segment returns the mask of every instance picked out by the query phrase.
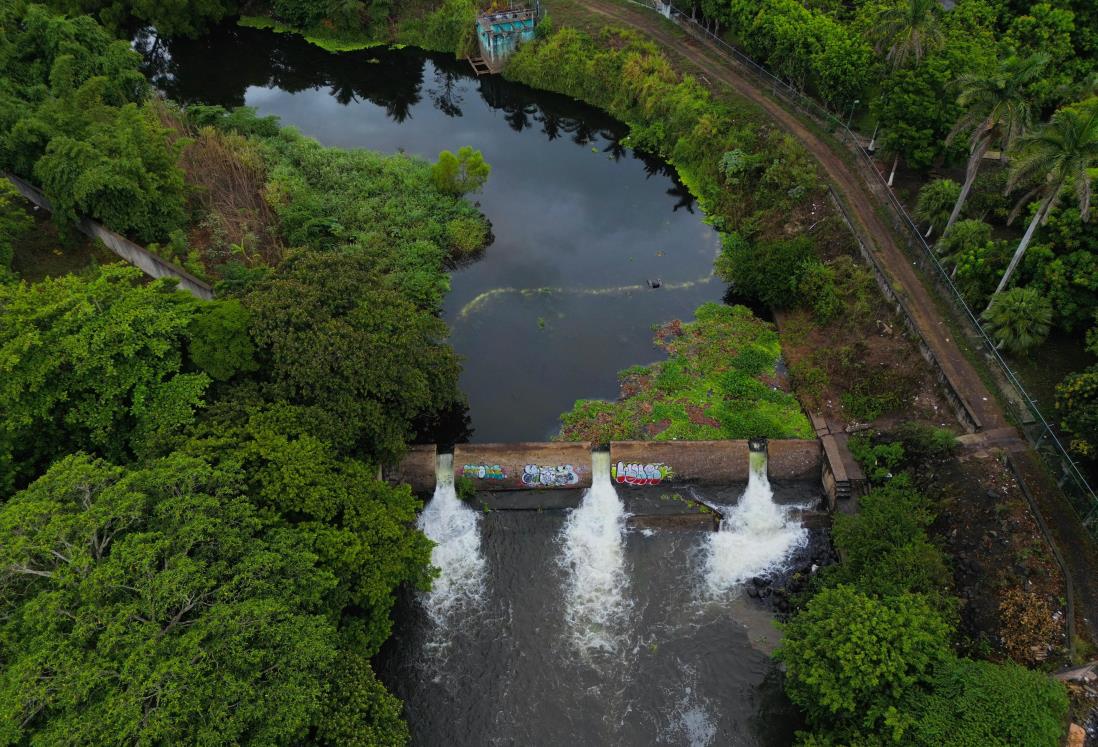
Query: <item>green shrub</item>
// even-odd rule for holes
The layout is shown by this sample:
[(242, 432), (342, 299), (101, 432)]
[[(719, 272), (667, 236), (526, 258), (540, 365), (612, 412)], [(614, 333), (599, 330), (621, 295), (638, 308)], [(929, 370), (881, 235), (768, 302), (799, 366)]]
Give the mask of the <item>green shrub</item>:
[(934, 518), (924, 497), (910, 485), (910, 481), (904, 476), (874, 489), (859, 500), (859, 512), (852, 515), (836, 514), (832, 540), (843, 562), (828, 569), (826, 576), (829, 583), (848, 583), (867, 595), (881, 597), (893, 597), (908, 593), (923, 594), (944, 612), (949, 606), (942, 592), (951, 586), (951, 577), (941, 550), (930, 542), (926, 532)]
[(904, 460), (904, 446), (900, 443), (875, 443), (872, 437), (864, 433), (859, 433), (850, 437), (848, 445), (852, 454), (863, 470), (869, 480), (875, 483), (884, 481), (892, 477), (899, 469)]
[(917, 747), (1011, 747), (1023, 745), (1027, 747), (1056, 747), (1061, 744), (1068, 707), (1067, 693), (1061, 683), (1040, 672), (1031, 671), (1013, 663), (997, 664), (966, 659), (951, 659), (939, 665), (925, 690), (912, 690), (902, 708), (913, 717), (913, 723), (905, 735), (905, 743)]
[(910, 463), (919, 464), (926, 461), (942, 459), (951, 455), (959, 448), (959, 443), (954, 433), (948, 429), (938, 428), (914, 421), (906, 421), (895, 428), (895, 435), (903, 446), (906, 461)]
[(842, 313), (844, 304), (836, 284), (836, 274), (833, 268), (817, 261), (808, 261), (803, 266), (798, 290), (801, 298), (811, 307), (814, 317), (820, 325), (828, 324)]
[(819, 592), (794, 619), (783, 625), (783, 640), (775, 656), (786, 665), (786, 694), (806, 713), (812, 725), (825, 728), (850, 724), (867, 733), (886, 732), (899, 706), (915, 687), (927, 682), (935, 666), (949, 658), (949, 626), (920, 595), (907, 595), (891, 599), (874, 599), (845, 584)]
[(470, 255), (484, 248), (488, 238), (488, 226), (482, 218), (470, 216), (466, 216), (453, 219), (447, 223), (446, 232), (449, 244), (450, 256), (458, 258)]
[(811, 238), (802, 235), (791, 239), (755, 242), (734, 233), (724, 235), (722, 250), (716, 262), (716, 272), (724, 280), (731, 283), (737, 293), (747, 298), (759, 301), (772, 308), (785, 308), (797, 304), (801, 299), (801, 281), (807, 271), (817, 272), (814, 268), (818, 264)]

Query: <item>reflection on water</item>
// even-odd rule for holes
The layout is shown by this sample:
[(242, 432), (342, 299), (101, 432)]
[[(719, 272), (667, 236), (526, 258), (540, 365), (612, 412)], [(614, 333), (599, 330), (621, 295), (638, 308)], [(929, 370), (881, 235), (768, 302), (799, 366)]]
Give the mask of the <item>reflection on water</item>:
[(481, 150), (493, 168), (486, 190), (475, 198), (491, 221), (495, 240), (481, 260), (454, 271), (444, 313), (453, 330), (451, 343), (465, 358), (461, 387), (468, 395), (473, 441), (538, 440), (557, 432), (559, 415), (580, 398), (616, 398), (618, 370), (662, 357), (650, 342), (652, 325), (687, 316), (702, 302), (720, 299), (725, 287), (712, 277), (712, 264), (720, 242), (666, 162), (635, 153), (622, 145), (625, 127), (599, 111), (563, 97), (509, 83), (498, 76), (473, 77), (466, 62), (416, 51), (375, 49), (335, 56), (292, 36), (223, 25), (202, 39), (162, 41), (148, 35), (137, 39), (152, 80), (176, 100), (247, 106), (275, 115), (325, 144), (393, 152), (400, 150), (434, 159), (439, 151), (471, 145)]

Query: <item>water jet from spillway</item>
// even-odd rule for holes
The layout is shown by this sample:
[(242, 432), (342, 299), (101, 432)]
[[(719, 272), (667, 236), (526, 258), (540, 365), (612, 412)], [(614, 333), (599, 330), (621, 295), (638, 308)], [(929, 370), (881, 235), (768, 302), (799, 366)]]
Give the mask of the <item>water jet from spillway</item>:
[(454, 483), (453, 454), (438, 454), (434, 495), (420, 516), (418, 526), (435, 544), (431, 554), (431, 563), (441, 571), (434, 581), (431, 590), (423, 595), (423, 602), (431, 619), (438, 625), (443, 625), (456, 607), (479, 603), (484, 593), (486, 563), (481, 548), (479, 517), (477, 512), (458, 498)]
[(765, 575), (775, 570), (797, 550), (807, 544), (808, 532), (792, 515), (790, 508), (775, 503), (767, 474), (767, 457), (765, 440), (759, 439), (750, 441), (750, 467), (747, 487), (739, 502), (731, 506), (721, 508), (724, 516), (719, 529), (708, 538), (705, 580), (710, 595), (716, 596), (729, 591), (755, 576)]
[(566, 616), (573, 642), (584, 653), (604, 652), (612, 653), (617, 649), (630, 605), (624, 555), (625, 511), (611, 481), (609, 451), (595, 451), (592, 455), (592, 486), (585, 493), (579, 506), (569, 516), (562, 530), (563, 549), (561, 563), (566, 573)]

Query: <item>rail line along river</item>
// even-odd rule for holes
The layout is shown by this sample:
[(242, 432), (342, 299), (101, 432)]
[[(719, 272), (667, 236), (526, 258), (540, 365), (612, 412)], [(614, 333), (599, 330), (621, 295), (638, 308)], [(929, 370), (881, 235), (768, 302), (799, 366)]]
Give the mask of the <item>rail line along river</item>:
[(651, 345), (652, 325), (690, 316), (699, 304), (720, 299), (725, 288), (711, 273), (720, 241), (668, 164), (622, 146), (628, 128), (602, 112), (569, 99), (489, 76), (476, 78), (466, 62), (409, 49), (375, 49), (332, 55), (296, 37), (224, 25), (199, 40), (139, 38), (153, 81), (175, 100), (232, 106), (246, 104), (273, 116), (328, 145), (417, 154), (433, 161), (441, 150), (470, 145), (481, 150), (493, 169), (484, 193), (474, 196), (493, 225), (494, 242), (481, 259), (455, 271), (445, 309), (455, 349), (465, 357), (461, 386), (468, 397), (474, 441), (542, 440), (556, 432), (560, 416), (579, 398), (615, 398), (618, 370), (662, 357)]

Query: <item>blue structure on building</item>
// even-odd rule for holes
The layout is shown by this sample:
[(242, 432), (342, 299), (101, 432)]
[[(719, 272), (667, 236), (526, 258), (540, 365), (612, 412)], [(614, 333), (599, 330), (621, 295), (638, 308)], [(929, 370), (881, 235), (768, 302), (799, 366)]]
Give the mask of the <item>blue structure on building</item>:
[(480, 49), (483, 59), (492, 70), (498, 70), (502, 63), (517, 47), (521, 42), (533, 39), (538, 18), (540, 14), (540, 2), (535, 2), (534, 7), (525, 6), (513, 7), (508, 9), (483, 13), (477, 18), (476, 27)]

